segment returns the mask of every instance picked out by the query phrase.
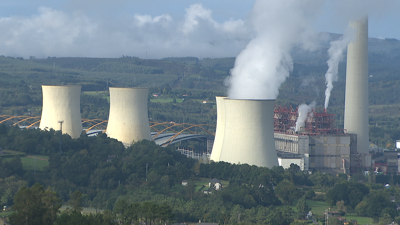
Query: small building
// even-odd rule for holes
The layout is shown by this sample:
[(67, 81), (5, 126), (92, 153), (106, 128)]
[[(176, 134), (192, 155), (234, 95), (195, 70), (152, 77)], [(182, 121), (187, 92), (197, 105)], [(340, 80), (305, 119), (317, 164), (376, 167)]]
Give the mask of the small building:
[(214, 178), (210, 180), (209, 183), (209, 188), (217, 190), (217, 191), (221, 189), (222, 188), (222, 184), (221, 184), (220, 180), (219, 180), (215, 178)]
[(183, 185), (181, 186), (187, 186), (188, 184), (188, 180), (182, 180), (181, 184)]

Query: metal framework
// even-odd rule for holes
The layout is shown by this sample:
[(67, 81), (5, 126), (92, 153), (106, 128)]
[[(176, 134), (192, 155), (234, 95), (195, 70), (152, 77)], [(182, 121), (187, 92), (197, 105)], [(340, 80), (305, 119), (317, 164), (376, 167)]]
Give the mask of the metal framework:
[[(334, 125), (335, 125), (335, 119), (334, 121), (335, 114), (330, 114), (324, 109), (314, 109), (309, 113), (305, 123), (305, 129), (298, 133), (304, 135), (309, 135), (313, 136), (318, 135), (334, 134), (338, 135), (346, 133), (344, 129), (336, 129)], [(274, 132), (279, 133), (295, 134), (294, 128), (295, 128), (298, 115), (298, 108), (294, 109), (291, 106), (287, 107), (275, 106), (274, 113)]]
[[(165, 132), (176, 133), (166, 141), (164, 145), (167, 146), (171, 144), (179, 135), (184, 133), (197, 134), (197, 127), (202, 133), (210, 135), (215, 135), (215, 126), (211, 125), (203, 124), (196, 125), (196, 124), (181, 123), (181, 124), (173, 122), (150, 122), (151, 126), (149, 127), (157, 133), (153, 137), (154, 140), (161, 134)], [(9, 124), (13, 126), (21, 126), (26, 128), (30, 128), (40, 123), (40, 116), (20, 116), (4, 115), (0, 115), (0, 124), (5, 123)], [(88, 132), (93, 129), (102, 130), (106, 131), (107, 124), (108, 120), (96, 119), (82, 119), (82, 125), (87, 133)]]

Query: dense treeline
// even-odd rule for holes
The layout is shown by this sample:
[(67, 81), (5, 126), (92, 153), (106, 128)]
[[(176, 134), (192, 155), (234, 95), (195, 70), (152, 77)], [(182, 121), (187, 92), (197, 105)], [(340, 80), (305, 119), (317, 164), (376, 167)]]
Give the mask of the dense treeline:
[[(97, 137), (88, 137), (84, 135), (77, 139), (71, 139), (68, 135), (64, 135), (61, 154), (59, 150), (59, 132), (35, 130), (22, 130), (17, 127), (10, 127), (2, 125), (0, 129), (0, 147), (16, 150), (30, 154), (50, 154), (49, 165), (43, 172), (23, 171), (21, 160), (18, 156), (0, 160), (0, 199), (2, 204), (7, 205), (17, 204), (19, 190), (26, 194), (37, 189), (41, 197), (48, 191), (33, 184), (39, 183), (45, 187), (52, 187), (51, 192), (57, 192), (57, 196), (63, 203), (74, 201), (78, 192), (83, 206), (115, 211), (103, 215), (113, 220), (144, 221), (205, 221), (235, 224), (242, 223), (267, 224), (290, 224), (297, 218), (303, 218), (309, 209), (305, 199), (325, 200), (332, 206), (343, 204), (343, 211), (355, 212), (361, 215), (373, 216), (377, 222), (381, 218), (396, 220), (398, 215), (394, 204), (389, 200), (390, 196), (400, 196), (400, 191), (396, 186), (385, 190), (382, 184), (369, 183), (365, 185), (358, 182), (363, 176), (354, 176), (347, 182), (347, 175), (333, 176), (316, 172), (312, 174), (303, 173), (298, 166), (292, 164), (287, 170), (277, 166), (271, 169), (246, 165), (233, 165), (225, 162), (203, 164), (187, 158), (171, 148), (162, 148), (149, 141), (142, 141), (125, 148), (121, 143), (102, 134)], [(211, 190), (212, 194), (206, 194), (196, 188), (196, 182), (204, 178), (216, 178), (230, 182), (220, 191)], [(76, 219), (88, 220), (72, 211), (59, 217), (54, 223), (59, 219), (67, 224)], [(385, 182), (388, 177), (377, 175), (369, 182)], [(292, 204), (296, 202), (299, 213), (294, 212), (291, 208), (279, 206)], [(101, 216), (92, 215), (91, 219), (102, 221), (106, 219)], [(143, 211), (141, 207), (151, 209), (159, 213), (147, 214), (148, 210)], [(317, 194), (314, 190), (326, 190), (326, 195)], [(378, 205), (371, 215), (369, 205)], [(181, 186), (181, 180), (188, 180), (187, 186)], [(122, 205), (126, 205), (131, 210), (124, 211)], [(394, 182), (399, 178), (395, 176), (390, 182)], [(162, 211), (168, 212), (161, 216)], [(380, 199), (379, 204), (374, 202)], [(43, 209), (44, 216), (47, 211)]]

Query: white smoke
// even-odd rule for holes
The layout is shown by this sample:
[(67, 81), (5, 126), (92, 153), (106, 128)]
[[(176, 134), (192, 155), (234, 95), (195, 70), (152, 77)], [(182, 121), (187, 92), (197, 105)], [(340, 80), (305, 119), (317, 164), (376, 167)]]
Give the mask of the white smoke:
[(315, 109), (316, 103), (314, 100), (310, 105), (302, 104), (298, 107), (298, 118), (297, 118), (295, 131), (298, 132), (303, 127), (305, 127), (305, 122), (307, 119), (309, 114), (312, 113), (313, 109)]
[(342, 37), (337, 40), (330, 42), (330, 47), (328, 50), (329, 60), (327, 61), (328, 67), (328, 69), (325, 75), (326, 80), (325, 101), (325, 109), (329, 108), (328, 107), (332, 89), (333, 89), (333, 82), (336, 82), (338, 79), (338, 70), (339, 64), (343, 59), (344, 55), (343, 53), (348, 44), (353, 40), (354, 34), (353, 30), (349, 29), (347, 29), (347, 30)]
[(311, 38), (312, 34), (311, 30), (312, 20), (321, 9), (324, 1), (314, 0), (303, 0), (305, 1), (291, 0), (285, 1), (285, 4), (279, 1), (271, 0), (257, 0), (254, 4), (250, 18), (256, 37), (251, 40), (243, 51), (237, 56), (234, 67), (231, 71), (231, 77), (225, 82), (229, 86), (228, 97), (235, 99), (276, 99), (279, 93), (278, 89), (288, 76), (293, 69), (293, 61), (290, 52), (293, 47), (297, 45), (307, 48), (313, 47)]

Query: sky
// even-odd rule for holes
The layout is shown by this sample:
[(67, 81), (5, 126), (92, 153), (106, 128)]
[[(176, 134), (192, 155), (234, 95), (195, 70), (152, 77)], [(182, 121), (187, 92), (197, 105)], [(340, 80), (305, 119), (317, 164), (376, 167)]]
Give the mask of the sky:
[[(33, 55), (38, 58), (57, 57), (107, 57), (136, 56), (142, 58), (158, 59), (165, 57), (178, 57), (193, 56), (201, 58), (208, 57), (236, 57), (256, 34), (249, 19), (252, 15), (253, 1), (245, 0), (116, 0), (59, 0), (55, 1), (45, 0), (1, 0), (0, 5), (0, 55), (28, 58)], [(369, 36), (377, 38), (391, 38), (400, 39), (400, 27), (398, 23), (400, 19), (400, 0), (320, 0), (324, 3), (311, 27), (317, 32), (344, 33), (349, 19), (358, 16), (357, 12), (369, 12)]]

